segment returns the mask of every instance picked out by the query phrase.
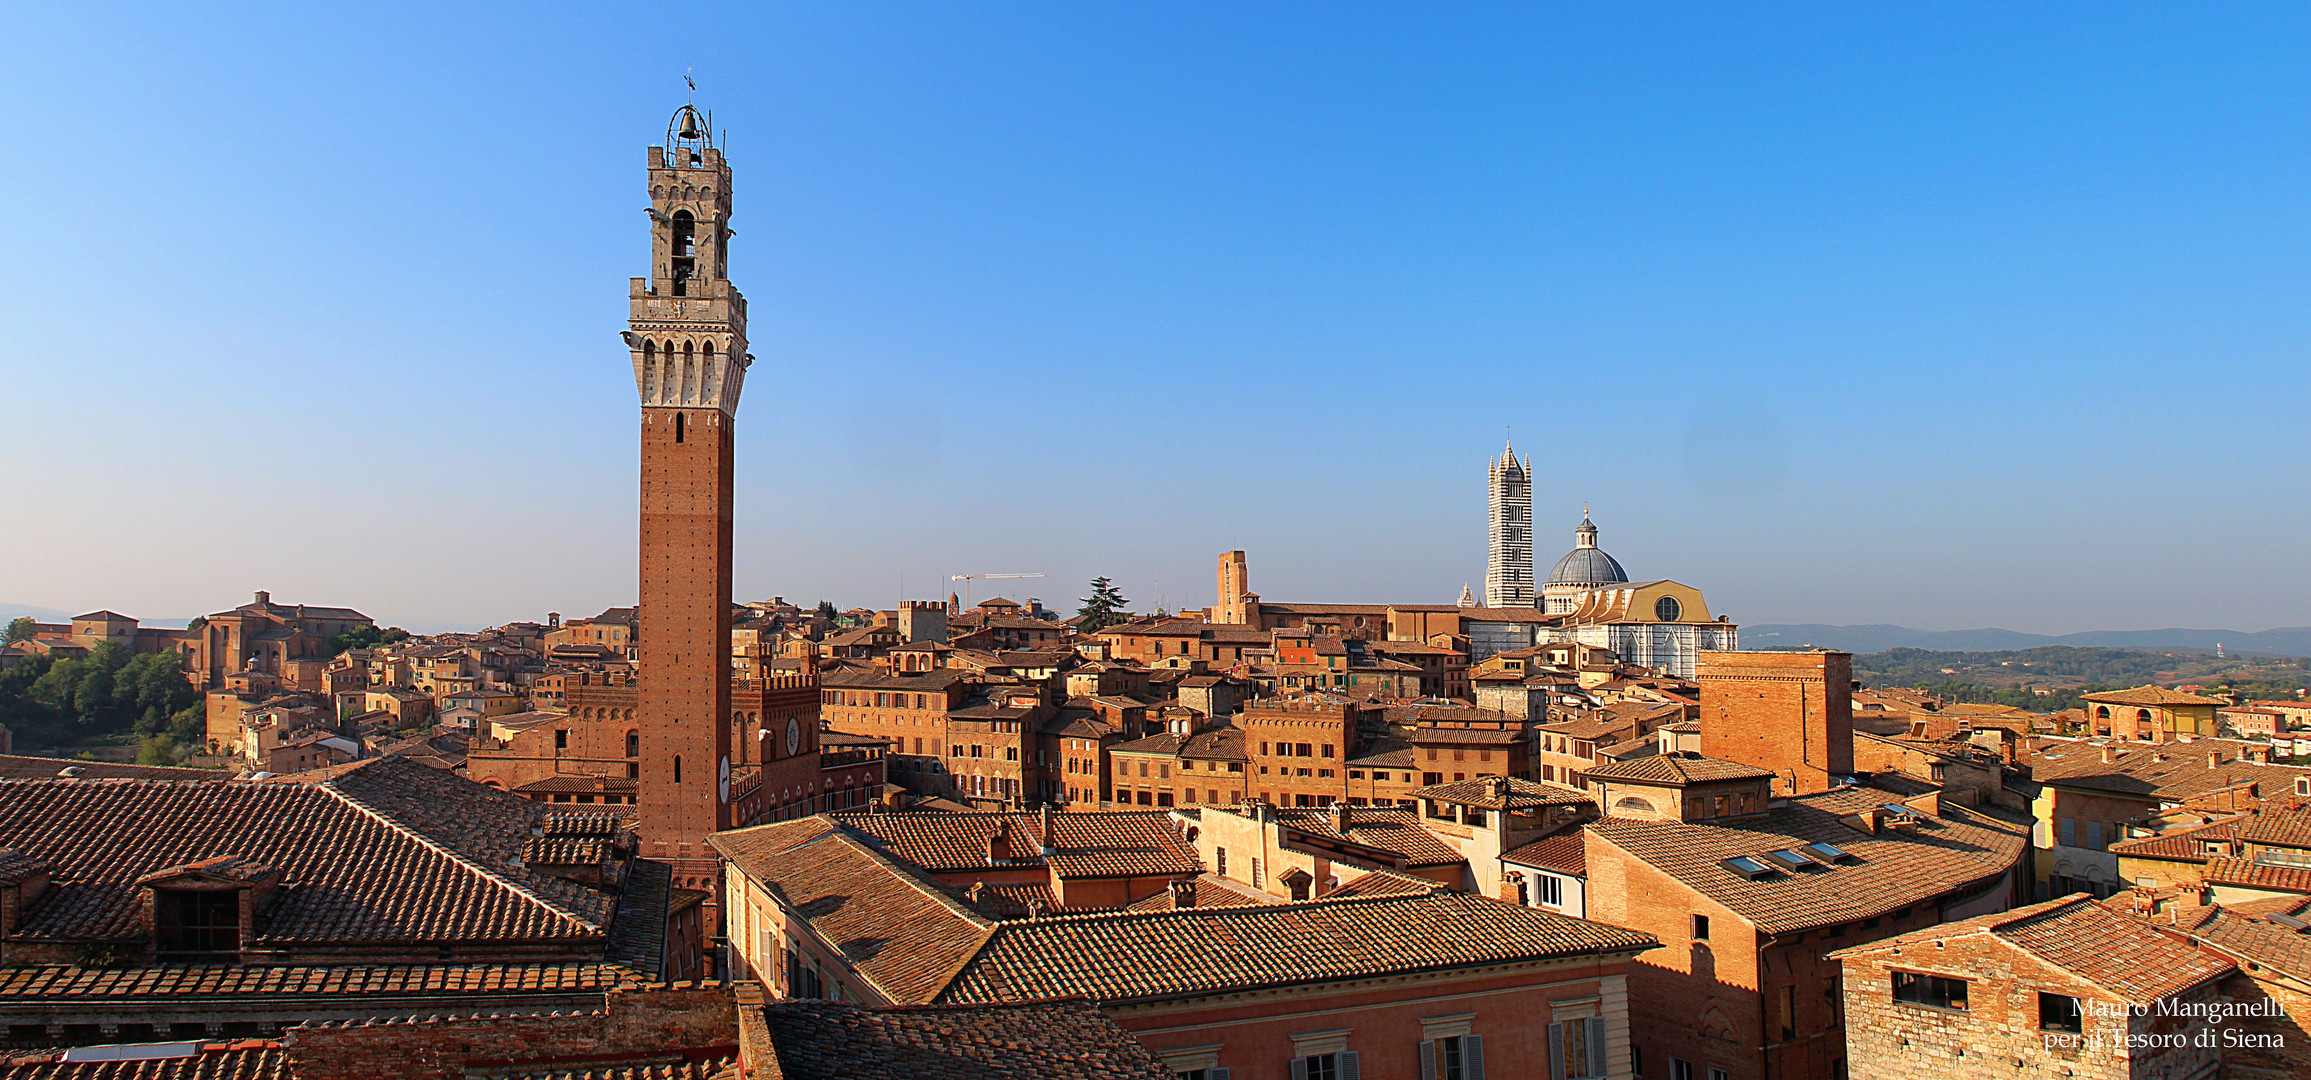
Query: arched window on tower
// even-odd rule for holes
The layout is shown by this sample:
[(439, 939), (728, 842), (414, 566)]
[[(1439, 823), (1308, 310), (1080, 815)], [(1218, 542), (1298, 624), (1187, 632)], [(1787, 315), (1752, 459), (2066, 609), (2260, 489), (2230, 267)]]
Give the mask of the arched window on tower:
[(677, 784), (681, 783), (682, 763), (681, 756), (677, 755), (672, 758), (672, 782)]
[(679, 210), (672, 216), (671, 263), (670, 271), (673, 281), (673, 296), (687, 296), (687, 281), (695, 276), (696, 220), (688, 210)]
[(657, 350), (655, 341), (645, 340), (642, 350), (643, 354), (643, 393), (646, 400), (654, 400), (662, 384), (662, 376), (657, 367)]
[(675, 414), (674, 435), (674, 441), (678, 444), (685, 442), (685, 414), (679, 412)]

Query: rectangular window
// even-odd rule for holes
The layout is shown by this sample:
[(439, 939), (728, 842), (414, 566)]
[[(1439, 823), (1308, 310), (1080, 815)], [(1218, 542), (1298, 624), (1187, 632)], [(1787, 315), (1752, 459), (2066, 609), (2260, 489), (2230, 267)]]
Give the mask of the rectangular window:
[(2060, 818), (2060, 841), (2063, 846), (2076, 847), (2076, 822), (2074, 818)]
[(2102, 838), (2103, 832), (2102, 823), (2098, 821), (2088, 821), (2087, 826), (2087, 847), (2094, 850), (2101, 850), (2103, 846)]
[(1895, 970), (1892, 974), (1892, 997), (1897, 1002), (1930, 1007), (1963, 1010), (1968, 1007), (1968, 984), (1966, 980)]
[(156, 952), (186, 954), (237, 953), (240, 915), (240, 891), (236, 889), (155, 889)]
[(567, 750), (569, 741), (569, 732), (565, 729), (557, 729), (555, 732), (555, 748), (558, 750)]
[(2066, 995), (2038, 992), (2039, 1029), (2047, 1031), (2074, 1033), (2083, 1033), (2083, 1007), (2079, 999)]
[(1710, 933), (1709, 916), (1695, 913), (1691, 918), (1691, 939), (1696, 940), (1708, 940)]
[(1563, 883), (1561, 879), (1551, 875), (1542, 875), (1537, 878), (1539, 903), (1546, 906), (1563, 906)]
[(1796, 1035), (1795, 996), (1795, 986), (1785, 985), (1779, 989), (1778, 1014), (1780, 1040), (1787, 1041), (1794, 1039)]
[(1604, 1020), (1600, 1016), (1552, 1023), (1548, 1025), (1550, 1075), (1565, 1080), (1588, 1080), (1607, 1076)]
[(1698, 1080), (1694, 1064), (1681, 1059), (1671, 1058), (1671, 1080)]

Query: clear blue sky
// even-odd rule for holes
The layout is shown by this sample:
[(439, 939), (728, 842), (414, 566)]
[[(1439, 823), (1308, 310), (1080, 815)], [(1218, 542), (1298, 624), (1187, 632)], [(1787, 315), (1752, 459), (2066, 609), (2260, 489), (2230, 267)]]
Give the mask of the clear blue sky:
[(1, 425), (11, 444), (0, 602), (178, 617), (238, 603), (253, 589), (438, 629), (632, 601), (637, 407), (620, 331), (628, 277), (646, 271), (643, 162), (693, 69), (737, 170), (733, 276), (752, 302), (754, 367), (740, 416), (738, 594), (855, 605), (945, 594), (950, 572), (1045, 571), (1025, 592), (1067, 606), (1102, 572), (1143, 603), (1209, 604), (1215, 555), (1248, 548), (1254, 587), (1272, 600), (1448, 602), (1484, 571), (1484, 463), (1509, 427), (1535, 457), (1543, 571), (1591, 502), (1608, 548), (1637, 576), (1685, 580), (1738, 622), (1867, 622), (2030, 629), (2311, 625), (2305, 420), (2311, 369), (2311, 9), (2301, 5), (1293, 5), (297, 5), (60, 5), (11, 8), (1, 163)]

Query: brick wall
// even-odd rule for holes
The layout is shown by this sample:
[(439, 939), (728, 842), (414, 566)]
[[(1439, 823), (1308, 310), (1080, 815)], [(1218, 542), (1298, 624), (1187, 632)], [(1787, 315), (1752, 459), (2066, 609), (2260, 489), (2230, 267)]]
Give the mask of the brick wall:
[(1745, 763), (1775, 771), (1777, 793), (1808, 794), (1834, 787), (1834, 775), (1852, 773), (1851, 655), (1843, 652), (1820, 651), (1795, 653), (1702, 652), (1696, 674), (1701, 690), (1702, 753), (1709, 757)]
[(673, 988), (616, 992), (608, 995), (606, 1011), (586, 1015), (507, 1017), (462, 1021), (386, 1022), (339, 1026), (303, 1026), (285, 1034), (282, 1042), (298, 1080), (372, 1080), (380, 1076), (406, 1080), (452, 1080), (478, 1070), (504, 1071), (508, 1065), (651, 1054), (705, 1057), (733, 1055), (739, 1037), (732, 991), (720, 988), (697, 989), (678, 984)]
[[(2189, 1043), (2207, 1025), (2197, 1020), (2153, 1014), (2141, 1017), (2099, 1013), (2095, 1007), (2117, 1009), (2123, 1005), (2100, 988), (2043, 964), (1991, 937), (1973, 936), (1908, 950), (1905, 957), (1863, 957), (1846, 960), (1844, 993), (1850, 1075), (1881, 1080), (2008, 1080), (2018, 1076), (2066, 1076), (2082, 1080), (2135, 1077), (2194, 1077), (2220, 1057), (2220, 1048), (2187, 1047), (2126, 1050), (2113, 1045), (2127, 1034), (2167, 1037), (2182, 1033)], [(1891, 980), (1896, 970), (1963, 978), (1968, 982), (1966, 1009), (1942, 1009), (1894, 1001)], [(2082, 1035), (2052, 1038), (2040, 1028), (2038, 994), (2043, 990), (2091, 1002)], [(2219, 991), (2212, 983), (2182, 996), (2190, 1001), (2211, 1000)]]

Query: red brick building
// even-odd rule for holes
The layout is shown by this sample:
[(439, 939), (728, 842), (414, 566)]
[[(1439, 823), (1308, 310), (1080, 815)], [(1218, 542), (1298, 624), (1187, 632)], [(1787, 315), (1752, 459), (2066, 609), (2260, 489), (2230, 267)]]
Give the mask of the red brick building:
[[(1631, 1077), (1626, 981), (1630, 958), (1655, 944), (1641, 933), (1410, 882), (1410, 890), (1289, 902), (1182, 876), (1147, 909), (1048, 916), (1006, 914), (988, 902), (995, 888), (961, 895), (900, 857), (890, 844), (865, 841), (842, 822), (820, 818), (724, 834), (713, 841), (729, 860), (733, 944), (747, 969), (782, 996), (942, 1006), (1086, 998), (1156, 1054), (1173, 1076), (1226, 1073), (1230, 1080), (1289, 1080), (1303, 1076)], [(976, 854), (988, 873), (1006, 869), (1013, 847)], [(1073, 851), (1063, 830), (1054, 853), (1103, 860), (1095, 850)]]

